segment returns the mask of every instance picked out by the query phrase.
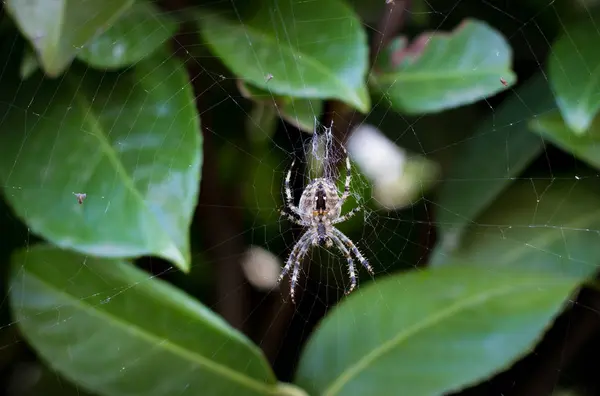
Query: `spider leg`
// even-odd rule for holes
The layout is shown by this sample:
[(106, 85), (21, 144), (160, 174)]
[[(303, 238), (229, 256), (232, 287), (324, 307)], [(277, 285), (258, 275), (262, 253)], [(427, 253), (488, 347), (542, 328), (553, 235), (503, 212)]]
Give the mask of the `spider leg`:
[(353, 209), (344, 215), (339, 217), (331, 222), (331, 224), (335, 224), (343, 222), (351, 218), (357, 213), (363, 209), (362, 205), (354, 208)]
[(308, 251), (312, 244), (312, 241), (308, 238), (303, 244), (295, 258), (294, 266), (292, 275), (290, 283), (290, 296), (292, 303), (296, 304), (295, 297), (295, 289), (297, 281), (298, 281), (299, 273), (301, 266), (301, 261)]
[(295, 217), (291, 214), (284, 211), (285, 210), (280, 209), (279, 211), (281, 215), (285, 217), (291, 222), (298, 225), (304, 226), (308, 226), (310, 224), (308, 224), (302, 220)]
[(286, 262), (286, 263), (279, 276), (277, 281), (278, 285), (293, 267), (292, 279), (291, 280), (292, 284), (292, 288), (290, 292), (291, 298), (294, 303), (294, 288), (297, 281), (299, 270), (299, 262), (300, 258), (304, 255), (310, 246), (312, 242), (312, 232), (308, 231), (301, 236), (292, 250)]
[(346, 149), (342, 145), (342, 149), (345, 155), (346, 161), (346, 178), (344, 187), (344, 191), (341, 196), (338, 202), (332, 211), (336, 211), (339, 207), (340, 209), (350, 194), (351, 172), (351, 165), (348, 154)]
[(367, 259), (366, 260), (355, 245), (348, 237), (335, 227), (332, 227), (332, 230), (335, 236), (339, 238), (349, 249), (356, 257), (363, 267), (372, 275), (374, 275), (374, 272)]
[(349, 290), (345, 292), (346, 295), (350, 294), (356, 287), (357, 283), (355, 269), (354, 262), (350, 253), (350, 252), (343, 243), (336, 235), (330, 236), (330, 237), (334, 242), (340, 251), (344, 254), (347, 259), (348, 263), (348, 269), (351, 282), (351, 285)]
[(287, 261), (278, 278), (277, 283), (280, 283), (287, 274), (291, 268), (295, 260), (296, 254), (297, 256), (298, 251), (303, 244), (310, 241), (310, 236), (311, 232), (305, 232), (296, 243), (291, 251)]
[(288, 208), (295, 214), (300, 215), (300, 211), (298, 207), (294, 204), (294, 200), (291, 187), (290, 188), (290, 183), (292, 171), (295, 163), (295, 159), (294, 159), (286, 175), (284, 183), (285, 187), (286, 203)]

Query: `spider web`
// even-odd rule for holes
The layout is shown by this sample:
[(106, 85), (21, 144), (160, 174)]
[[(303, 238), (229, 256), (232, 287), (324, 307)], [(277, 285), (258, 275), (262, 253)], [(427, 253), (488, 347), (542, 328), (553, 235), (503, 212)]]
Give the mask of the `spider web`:
[[(214, 155), (206, 154), (205, 168), (212, 167), (226, 187), (222, 202), (200, 202), (198, 206), (210, 210), (220, 206), (235, 225), (226, 242), (213, 243), (205, 239), (207, 230), (194, 234), (193, 273), (199, 274), (192, 283), (186, 283), (172, 266), (159, 263), (151, 264), (148, 280), (159, 277), (169, 280), (219, 313), (237, 303), (243, 306), (230, 313), (275, 363), (275, 369), (284, 380), (290, 377), (288, 362), (301, 351), (302, 344), (318, 322), (343, 296), (349, 285), (346, 260), (338, 250), (318, 247), (311, 248), (304, 261), (298, 285), (298, 304), (292, 305), (287, 298), (290, 283), (274, 284), (279, 272), (302, 231), (280, 215), (279, 209), (285, 204), (283, 182), (293, 159), (297, 166), (292, 178), (296, 203), (305, 185), (319, 173), (334, 179), (342, 192), (345, 177), (340, 177), (340, 142), (327, 123), (323, 124), (316, 102), (310, 104), (315, 122), (315, 133), (300, 132), (288, 123), (279, 122), (274, 131), (258, 122), (251, 104), (237, 89), (238, 80), (216, 62), (210, 53), (200, 51), (200, 56), (188, 51), (184, 56), (210, 85), (196, 98), (204, 104), (200, 117), (212, 118), (204, 127)], [(375, 102), (365, 120), (356, 125), (355, 134), (346, 144), (352, 163), (351, 195), (343, 208), (343, 214), (359, 205), (365, 209), (352, 219), (339, 225), (339, 229), (351, 238), (376, 271), (373, 278), (357, 264), (358, 287), (353, 293), (360, 293), (364, 285), (400, 271), (422, 268), (431, 256), (436, 227), (453, 225), (437, 222), (435, 214), (447, 209), (428, 194), (430, 186), (441, 182), (452, 155), (473, 140), (486, 135), (493, 138), (514, 125), (554, 110), (554, 105), (539, 109), (530, 98), (522, 98), (518, 114), (524, 114), (521, 119), (501, 120), (495, 116), (503, 98), (484, 99), (480, 104), (446, 112), (444, 116), (409, 117), (393, 111), (385, 97)], [(564, 26), (566, 18), (554, 13), (555, 0), (541, 0), (532, 15), (518, 15), (499, 2), (454, 0), (442, 6), (423, 0), (408, 13), (411, 24), (429, 18), (438, 21), (441, 31), (468, 7), (478, 4), (473, 12), (488, 21), (495, 19), (514, 27), (506, 36), (521, 55), (529, 56), (530, 69), (545, 72), (544, 60), (551, 47), (550, 33), (544, 31), (540, 16), (551, 14)], [(387, 150), (392, 147), (397, 163), (406, 164), (412, 159), (426, 157), (435, 161), (441, 172), (427, 181), (417, 180), (415, 190), (399, 208), (390, 208), (382, 197), (375, 194), (374, 179), (392, 169), (377, 163), (376, 153), (370, 156), (360, 152), (360, 145), (380, 138)], [(545, 144), (542, 154), (529, 172), (519, 176), (512, 175), (509, 168), (504, 176), (456, 180), (459, 189), (494, 181), (497, 177), (531, 182), (530, 194), (536, 201), (536, 213), (545, 206), (545, 192), (555, 181), (595, 182), (599, 174), (554, 148)], [(5, 368), (9, 394), (23, 394), (30, 385), (36, 386), (44, 372), (18, 333), (18, 322), (7, 317), (1, 328), (0, 353), (17, 362)], [(551, 221), (539, 225), (535, 216), (521, 223), (477, 222), (470, 224), (475, 235), (494, 239), (506, 238), (507, 229), (555, 228), (564, 241), (569, 256), (578, 257), (578, 252), (569, 248), (566, 232), (578, 231), (600, 236), (600, 229), (576, 230)], [(6, 247), (33, 245), (37, 236), (21, 226), (11, 209), (5, 206), (3, 212), (6, 229), (15, 230), (6, 236)], [(499, 395), (518, 387), (527, 377), (513, 372), (508, 385), (488, 382), (489, 394)], [(220, 283), (215, 280), (221, 268), (231, 269), (230, 261), (239, 266), (240, 282)], [(49, 377), (59, 384), (45, 394), (62, 394), (72, 388), (83, 395), (86, 391), (54, 374)], [(12, 190), (31, 189), (42, 198), (50, 192), (46, 186), (9, 184), (3, 187), (5, 196)], [(567, 160), (578, 172), (572, 177), (559, 176), (552, 156)], [(105, 303), (137, 293), (135, 283), (124, 289), (106, 291)], [(251, 149), (248, 137), (251, 133), (267, 136), (267, 148), (257, 153)], [(247, 5), (239, 0), (211, 4), (228, 7), (231, 15), (240, 19), (240, 10)], [(65, 200), (93, 199), (83, 191), (60, 191)], [(378, 32), (377, 17), (366, 14), (364, 24), (371, 33)], [(332, 112), (333, 126), (350, 123), (350, 116)], [(491, 120), (490, 128), (480, 135), (472, 134), (482, 120)], [(223, 255), (220, 245), (233, 241), (235, 250)], [(58, 306), (56, 327), (64, 326), (69, 317), (62, 317)], [(558, 339), (566, 342), (569, 334), (563, 330)], [(507, 159), (513, 154), (508, 147), (502, 146)], [(125, 376), (132, 367), (123, 367), (119, 375)], [(277, 37), (282, 45), (293, 38)], [(580, 2), (582, 8), (589, 12), (589, 3)], [(361, 2), (350, 2), (361, 11)], [(177, 36), (178, 43), (185, 45), (183, 37)], [(564, 370), (559, 361), (555, 371)], [(8, 310), (6, 299), (1, 308)], [(355, 140), (362, 134), (367, 140)], [(524, 244), (515, 238), (515, 246)], [(240, 302), (244, 295), (248, 304)], [(262, 65), (267, 76), (268, 66)]]

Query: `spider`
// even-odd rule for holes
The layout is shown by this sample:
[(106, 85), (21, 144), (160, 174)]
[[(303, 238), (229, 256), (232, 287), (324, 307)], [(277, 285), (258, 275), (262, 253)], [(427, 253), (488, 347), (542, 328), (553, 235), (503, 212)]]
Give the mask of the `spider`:
[(340, 197), (334, 180), (324, 177), (313, 179), (303, 190), (298, 206), (294, 205), (294, 201), (290, 184), (291, 175), (295, 162), (293, 161), (284, 181), (287, 208), (290, 210), (291, 214), (281, 210), (281, 214), (288, 218), (292, 222), (302, 226), (307, 229), (294, 246), (278, 279), (278, 284), (292, 269), (290, 296), (293, 303), (295, 303), (295, 288), (298, 278), (301, 260), (312, 246), (323, 246), (330, 247), (335, 246), (346, 256), (351, 285), (346, 295), (353, 291), (357, 286), (355, 267), (352, 253), (362, 265), (373, 275), (373, 270), (368, 262), (349, 238), (334, 226), (351, 218), (363, 208), (359, 206), (353, 209), (344, 215), (341, 215), (342, 206), (350, 194), (351, 170), (350, 161), (346, 149), (342, 147), (346, 160), (346, 177), (344, 191)]

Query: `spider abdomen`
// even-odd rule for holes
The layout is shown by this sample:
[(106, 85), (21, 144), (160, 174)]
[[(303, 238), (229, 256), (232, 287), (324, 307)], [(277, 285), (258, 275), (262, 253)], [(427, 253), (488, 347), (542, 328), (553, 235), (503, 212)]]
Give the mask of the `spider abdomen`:
[(332, 220), (340, 216), (341, 208), (337, 206), (340, 199), (336, 186), (333, 182), (325, 178), (319, 178), (313, 180), (305, 189), (300, 199), (299, 206), (300, 213), (304, 219), (313, 222), (316, 220), (323, 220), (326, 218)]

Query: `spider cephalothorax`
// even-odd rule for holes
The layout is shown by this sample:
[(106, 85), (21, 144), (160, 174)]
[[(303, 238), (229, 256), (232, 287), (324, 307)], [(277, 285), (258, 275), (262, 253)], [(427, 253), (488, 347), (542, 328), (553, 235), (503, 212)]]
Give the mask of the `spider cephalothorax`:
[(281, 211), (289, 220), (306, 228), (304, 233), (293, 248), (280, 276), (279, 281), (293, 268), (291, 279), (291, 287), (290, 294), (292, 301), (295, 301), (295, 288), (298, 278), (301, 260), (311, 246), (324, 246), (329, 247), (336, 246), (345, 256), (348, 262), (348, 268), (351, 281), (351, 285), (348, 294), (356, 287), (356, 274), (352, 254), (373, 275), (373, 270), (354, 244), (349, 238), (336, 228), (335, 224), (345, 221), (363, 208), (357, 207), (341, 217), (342, 206), (350, 194), (351, 170), (350, 162), (345, 149), (342, 149), (346, 155), (346, 179), (343, 193), (340, 197), (334, 180), (326, 178), (313, 179), (305, 188), (300, 199), (298, 207), (294, 205), (290, 182), (293, 163), (285, 178), (285, 190), (287, 206), (291, 214)]

